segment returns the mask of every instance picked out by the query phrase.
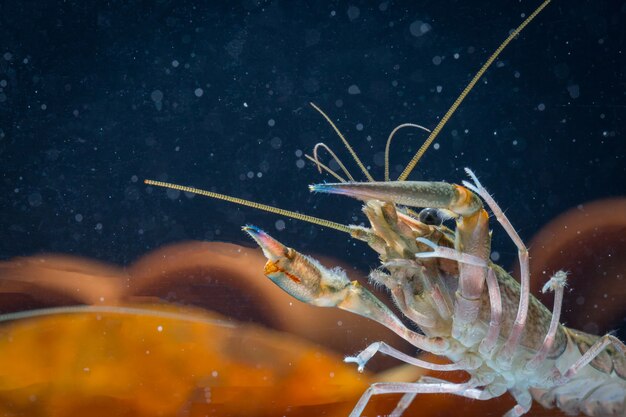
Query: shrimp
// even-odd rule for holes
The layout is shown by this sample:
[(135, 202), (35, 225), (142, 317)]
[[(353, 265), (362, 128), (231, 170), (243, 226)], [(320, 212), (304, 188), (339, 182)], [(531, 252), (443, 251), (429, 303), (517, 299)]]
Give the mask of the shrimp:
[[(261, 248), (267, 260), (264, 271), (267, 277), (286, 292), (303, 302), (322, 307), (336, 307), (368, 318), (385, 326), (419, 349), (447, 357), (451, 364), (435, 364), (405, 354), (382, 341), (371, 344), (355, 356), (346, 357), (344, 361), (356, 364), (360, 372), (374, 355), (381, 353), (415, 366), (438, 371), (464, 370), (470, 377), (460, 384), (425, 376), (414, 382), (379, 382), (369, 386), (355, 406), (349, 417), (361, 417), (371, 396), (394, 393), (404, 394), (390, 416), (400, 417), (418, 394), (447, 393), (477, 400), (488, 400), (510, 392), (517, 404), (506, 413), (505, 417), (522, 416), (530, 410), (533, 399), (546, 408), (557, 407), (569, 414), (584, 413), (590, 416), (626, 416), (626, 345), (610, 334), (600, 337), (565, 327), (559, 323), (567, 273), (558, 270), (542, 289), (554, 292), (554, 307), (552, 313), (530, 293), (529, 251), (503, 211), (470, 169), (465, 169), (470, 180), (458, 184), (406, 180), (420, 158), (478, 80), (505, 47), (548, 4), (546, 0), (516, 28), (490, 57), (432, 131), (415, 124), (399, 125), (389, 136), (385, 153), (385, 181), (376, 182), (329, 117), (318, 106), (312, 105), (333, 127), (369, 182), (357, 182), (326, 144), (317, 144), (311, 159), (318, 168), (331, 174), (340, 182), (310, 185), (311, 192), (342, 195), (363, 201), (363, 211), (369, 222), (369, 227), (341, 224), (217, 193), (146, 179), (146, 184), (204, 195), (337, 229), (367, 243), (379, 256), (380, 266), (369, 275), (370, 280), (390, 293), (392, 300), (406, 318), (421, 329), (421, 333), (413, 331), (375, 295), (338, 269), (328, 269), (315, 260), (286, 246), (259, 228), (249, 225), (242, 228)], [(389, 180), (389, 146), (396, 131), (406, 126), (429, 131), (428, 138), (395, 182)], [(491, 237), (488, 208), (517, 247), (520, 269), (520, 282), (490, 260)], [(322, 148), (336, 160), (347, 180), (320, 162), (318, 152)], [(454, 220), (457, 226), (453, 230), (444, 225), (444, 220)], [(411, 208), (423, 208), (418, 214)]]

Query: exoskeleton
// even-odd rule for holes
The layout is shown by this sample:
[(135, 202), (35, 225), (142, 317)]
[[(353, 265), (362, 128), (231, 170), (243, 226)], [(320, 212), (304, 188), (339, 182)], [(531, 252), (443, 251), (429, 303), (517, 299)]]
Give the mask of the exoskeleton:
[[(330, 151), (326, 145), (318, 144), (312, 160), (342, 182), (312, 185), (312, 192), (344, 195), (364, 201), (363, 209), (370, 227), (344, 225), (220, 194), (146, 179), (147, 184), (201, 194), (335, 228), (367, 243), (379, 256), (381, 265), (369, 275), (370, 280), (387, 289), (398, 309), (424, 333), (414, 332), (379, 299), (356, 281), (350, 281), (340, 269), (327, 269), (316, 261), (282, 244), (257, 227), (247, 226), (243, 229), (258, 243), (267, 258), (264, 274), (285, 291), (301, 301), (323, 307), (337, 307), (366, 317), (384, 325), (418, 348), (448, 358), (451, 364), (436, 364), (406, 355), (381, 341), (371, 344), (356, 356), (345, 358), (363, 370), (370, 358), (379, 352), (416, 366), (439, 371), (464, 370), (470, 377), (462, 384), (428, 377), (415, 382), (375, 383), (365, 392), (352, 411), (351, 417), (360, 417), (372, 395), (391, 393), (404, 394), (391, 416), (401, 416), (416, 395), (424, 393), (448, 393), (478, 400), (488, 400), (509, 392), (518, 402), (505, 416), (521, 416), (530, 410), (533, 398), (545, 407), (557, 407), (570, 414), (584, 413), (590, 416), (626, 416), (626, 346), (612, 335), (598, 337), (565, 327), (559, 321), (567, 273), (557, 271), (544, 287), (544, 291), (553, 290), (556, 296), (552, 313), (530, 293), (529, 255), (528, 250), (503, 212), (471, 170), (466, 170), (471, 180), (458, 185), (442, 182), (405, 181), (417, 161), (479, 78), (502, 50), (547, 4), (547, 0), (511, 34), (488, 60), (430, 134), (427, 140), (397, 181), (388, 181), (388, 156), (384, 182), (375, 182), (343, 137), (339, 135), (370, 182), (346, 181), (318, 161), (317, 150), (320, 146)], [(504, 269), (490, 261), (491, 243), (489, 216), (484, 203), (518, 248), (521, 281), (514, 280)], [(446, 219), (453, 219), (456, 224), (453, 230), (442, 223)], [(418, 214), (410, 209), (415, 207), (424, 209)], [(314, 106), (333, 125), (329, 118)]]

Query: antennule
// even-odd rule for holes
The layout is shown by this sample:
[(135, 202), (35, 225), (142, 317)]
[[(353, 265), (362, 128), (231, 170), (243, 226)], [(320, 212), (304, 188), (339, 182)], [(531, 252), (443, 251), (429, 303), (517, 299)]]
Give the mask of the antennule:
[(314, 103), (310, 102), (310, 105), (321, 114), (334, 130), (340, 138), (351, 155), (353, 159), (367, 178), (369, 182), (374, 182), (374, 179), (368, 171), (346, 139), (328, 115), (317, 106)]

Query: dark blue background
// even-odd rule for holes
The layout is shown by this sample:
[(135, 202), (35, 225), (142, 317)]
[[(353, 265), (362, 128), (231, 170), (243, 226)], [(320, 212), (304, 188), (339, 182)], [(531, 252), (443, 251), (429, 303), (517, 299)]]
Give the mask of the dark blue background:
[[(160, 245), (188, 239), (219, 240), (250, 244), (240, 231), (241, 224), (256, 224), (302, 252), (324, 253), (348, 260), (365, 271), (377, 263), (369, 248), (337, 232), (285, 218), (286, 229), (276, 231), (277, 216), (221, 202), (143, 186), (142, 179), (151, 178), (209, 189), (346, 223), (363, 221), (358, 203), (334, 196), (310, 195), (306, 185), (331, 178), (319, 175), (310, 163), (299, 169), (299, 151), (309, 152), (316, 142), (324, 141), (350, 162), (331, 128), (307, 103), (315, 102), (331, 115), (378, 180), (383, 178), (381, 157), (387, 135), (398, 123), (413, 122), (432, 128), (487, 57), (516, 25), (538, 5), (539, 1), (315, 2), (293, 1), (191, 2), (193, 1), (145, 1), (3, 1), (0, 6), (0, 259), (45, 252), (73, 253), (123, 264)], [(457, 182), (465, 178), (463, 167), (471, 166), (502, 205), (526, 241), (554, 216), (581, 203), (625, 193), (626, 51), (626, 3), (619, 1), (555, 1), (508, 47), (450, 121), (411, 178)], [(405, 132), (398, 136), (392, 150), (393, 172), (398, 173), (424, 139), (423, 133)], [(493, 248), (501, 253), (504, 267), (512, 265), (516, 249), (496, 226)]]

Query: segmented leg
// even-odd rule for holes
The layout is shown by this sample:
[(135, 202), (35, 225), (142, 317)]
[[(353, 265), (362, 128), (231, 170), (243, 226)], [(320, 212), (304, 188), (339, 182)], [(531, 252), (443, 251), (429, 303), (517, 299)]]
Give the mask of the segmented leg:
[[(489, 267), (486, 280), (488, 290), (491, 312), (491, 317), (487, 334), (481, 343), (480, 348), (480, 352), (490, 357), (497, 342), (500, 333), (502, 313), (502, 304), (500, 291), (496, 276), (492, 269)], [(436, 245), (428, 240), (423, 238), (417, 238), (418, 241), (434, 249), (432, 252), (422, 252), (414, 255), (419, 258), (436, 257), (451, 259), (461, 263), (466, 263), (478, 266), (487, 267), (486, 261), (472, 255), (461, 253), (453, 249)]]
[[(418, 394), (413, 392), (411, 393), (405, 393), (401, 398), (397, 404), (394, 410), (390, 413), (388, 417), (401, 417), (411, 404)], [(417, 382), (426, 383), (448, 383), (448, 381), (443, 380), (436, 378), (424, 376)]]
[(449, 364), (435, 364), (418, 359), (408, 355), (392, 347), (381, 341), (370, 344), (367, 348), (360, 352), (357, 356), (344, 358), (344, 362), (357, 364), (359, 372), (363, 371), (366, 364), (375, 354), (379, 352), (397, 359), (408, 364), (427, 369), (438, 371), (470, 370), (478, 368), (482, 364), (482, 360), (474, 356), (470, 356), (455, 363)]
[(518, 255), (520, 267), (520, 286), (521, 284), (520, 298), (517, 315), (512, 329), (499, 355), (499, 363), (504, 367), (510, 367), (516, 349), (520, 343), (520, 338), (525, 326), (527, 318), (530, 294), (529, 257), (528, 250), (512, 225), (504, 213), (495, 201), (487, 191), (481, 184), (476, 176), (469, 168), (464, 169), (474, 182), (473, 184), (463, 180), (463, 185), (478, 194), (487, 204), (492, 211), (498, 221), (502, 226), (518, 248)]
[(332, 270), (326, 268), (313, 259), (305, 256), (279, 242), (260, 229), (253, 226), (247, 226), (243, 229), (259, 244), (268, 260), (265, 266), (265, 275), (285, 291), (294, 297), (304, 302), (321, 307), (335, 307), (358, 314), (384, 325), (416, 347), (438, 355), (447, 353), (450, 345), (449, 341), (438, 337), (428, 337), (415, 332), (406, 327), (398, 317), (382, 302), (356, 281), (349, 281), (345, 272), (336, 269)]
[(502, 303), (500, 290), (498, 281), (493, 270), (489, 267), (486, 281), (488, 290), (491, 311), (489, 327), (486, 335), (479, 347), (479, 352), (487, 357), (491, 357), (499, 336), (501, 327), (502, 315)]
[(523, 415), (527, 413), (530, 409), (532, 405), (532, 398), (530, 394), (527, 390), (518, 390), (513, 389), (508, 390), (518, 403), (502, 417), (518, 417)]
[(613, 345), (622, 355), (626, 355), (626, 345), (614, 336), (607, 334), (598, 340), (573, 364), (562, 374), (557, 370), (555, 368), (555, 375), (554, 377), (556, 384), (561, 385), (572, 379), (580, 370), (592, 361), (605, 349), (610, 345)]
[(376, 383), (371, 385), (363, 394), (350, 414), (350, 417), (360, 417), (370, 399), (373, 395), (399, 393), (422, 394), (430, 393), (434, 394), (443, 393), (447, 393), (479, 400), (486, 400), (494, 397), (487, 392), (480, 389), (474, 388), (470, 383), (460, 384), (445, 382), (428, 383), (418, 382), (416, 383)]
[(401, 417), (404, 412), (411, 404), (416, 397), (418, 393), (405, 393), (401, 398), (395, 408), (389, 415), (389, 417)]
[(526, 369), (533, 370), (539, 366), (547, 356), (554, 342), (559, 323), (563, 299), (563, 295), (566, 284), (566, 280), (567, 274), (563, 271), (557, 271), (544, 286), (542, 292), (544, 293), (551, 289), (555, 292), (555, 296), (552, 316), (549, 328), (542, 345), (538, 352), (535, 355), (526, 365)]
[(427, 252), (420, 252), (415, 254), (415, 258), (430, 258), (435, 257), (448, 259), (470, 265), (481, 267), (487, 267), (487, 261), (479, 257), (450, 248), (437, 245), (427, 239), (418, 236), (417, 241), (426, 245), (433, 249), (433, 251)]

